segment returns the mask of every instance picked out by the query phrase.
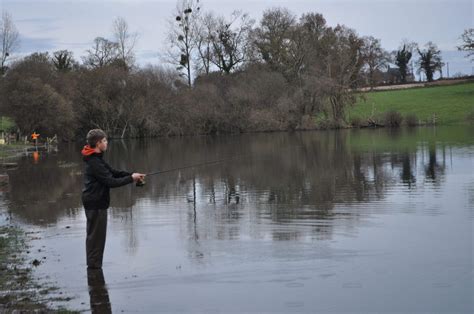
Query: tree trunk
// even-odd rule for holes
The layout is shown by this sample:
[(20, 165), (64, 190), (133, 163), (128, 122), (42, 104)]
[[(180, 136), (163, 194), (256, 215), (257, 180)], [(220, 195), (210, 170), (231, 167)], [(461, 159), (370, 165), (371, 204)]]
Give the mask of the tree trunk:
[(128, 121), (127, 121), (122, 131), (121, 138), (123, 139), (128, 125)]

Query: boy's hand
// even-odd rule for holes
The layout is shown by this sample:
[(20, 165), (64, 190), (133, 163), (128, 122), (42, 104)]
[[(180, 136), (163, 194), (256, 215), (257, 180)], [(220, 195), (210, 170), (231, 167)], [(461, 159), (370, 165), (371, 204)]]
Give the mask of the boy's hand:
[(132, 177), (134, 181), (134, 182), (143, 181), (146, 175), (144, 174), (138, 173), (134, 173), (133, 172)]

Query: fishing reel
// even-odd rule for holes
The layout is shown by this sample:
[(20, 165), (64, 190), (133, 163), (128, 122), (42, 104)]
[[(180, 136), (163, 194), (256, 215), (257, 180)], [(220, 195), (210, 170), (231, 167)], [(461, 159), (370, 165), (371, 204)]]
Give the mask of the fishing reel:
[(141, 187), (145, 186), (146, 183), (144, 179), (142, 180), (138, 180), (135, 185), (137, 186), (135, 187)]

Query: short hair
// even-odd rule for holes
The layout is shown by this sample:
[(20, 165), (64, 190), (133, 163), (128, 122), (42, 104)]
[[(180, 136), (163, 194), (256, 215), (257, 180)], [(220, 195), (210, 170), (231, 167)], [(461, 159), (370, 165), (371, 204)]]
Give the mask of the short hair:
[(106, 133), (103, 130), (99, 129), (91, 129), (87, 134), (86, 139), (87, 143), (91, 148), (95, 148), (95, 147), (97, 143), (98, 142), (107, 137)]

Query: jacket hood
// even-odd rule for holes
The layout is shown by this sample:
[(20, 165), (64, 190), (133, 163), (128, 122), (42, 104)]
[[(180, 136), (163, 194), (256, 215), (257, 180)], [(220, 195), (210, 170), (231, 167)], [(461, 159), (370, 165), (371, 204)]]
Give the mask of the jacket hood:
[(98, 154), (95, 150), (95, 149), (90, 147), (89, 145), (85, 145), (81, 152), (81, 153), (83, 157), (87, 157), (92, 155), (94, 154)]

